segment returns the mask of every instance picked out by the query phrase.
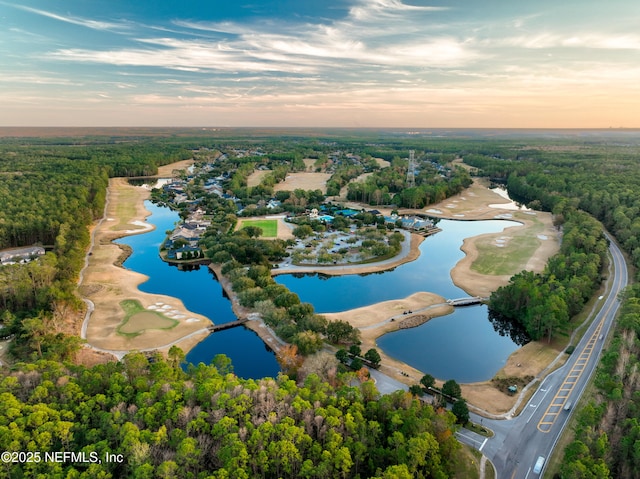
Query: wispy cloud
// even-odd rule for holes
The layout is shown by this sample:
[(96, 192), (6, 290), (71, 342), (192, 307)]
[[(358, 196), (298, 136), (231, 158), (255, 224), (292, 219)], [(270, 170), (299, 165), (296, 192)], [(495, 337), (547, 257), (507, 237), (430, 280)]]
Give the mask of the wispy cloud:
[(44, 10), (16, 4), (1, 2), (3, 4), (18, 9), (63, 22), (96, 30), (104, 30), (111, 31), (127, 29), (130, 28), (124, 23), (118, 23), (95, 20), (72, 16), (64, 16), (59, 14)]
[[(126, 15), (127, 21), (110, 15), (108, 4), (69, 13), (45, 0), (30, 0), (27, 6), (0, 0), (0, 5), (11, 7), (14, 18), (0, 42), (0, 79), (2, 104), (16, 104), (49, 97), (52, 105), (70, 104), (80, 109), (83, 102), (110, 107), (113, 115), (120, 115), (117, 106), (128, 105), (140, 112), (179, 110), (187, 121), (204, 121), (225, 112), (224, 118), (239, 125), (241, 116), (265, 123), (281, 117), (291, 124), (313, 124), (311, 118), (324, 113), (327, 122), (352, 115), (367, 124), (389, 121), (424, 124), (437, 117), (439, 124), (457, 116), (481, 121), (481, 114), (513, 119), (520, 107), (531, 107), (538, 101), (554, 106), (570, 98), (598, 98), (625, 92), (627, 97), (640, 91), (640, 70), (633, 62), (633, 53), (640, 50), (640, 36), (631, 17), (613, 27), (592, 14), (588, 21), (564, 22), (557, 10), (521, 1), (502, 9), (481, 8), (474, 2), (445, 2), (452, 7), (428, 6), (428, 0), (326, 0), (329, 8), (339, 3), (338, 15), (327, 16), (325, 9), (314, 18), (309, 8), (304, 15), (238, 17), (179, 13), (196, 10), (176, 8), (170, 17)], [(34, 26), (59, 22), (64, 27), (49, 31)], [(146, 0), (135, 8), (140, 13), (154, 3)], [(585, 3), (584, 8), (600, 12), (594, 1)], [(572, 9), (563, 4), (563, 13)], [(76, 87), (78, 95), (68, 95)]]
[[(148, 48), (124, 48), (116, 50), (100, 51), (85, 49), (60, 49), (50, 54), (53, 58), (70, 61), (102, 63), (116, 65), (149, 66), (186, 71), (267, 72), (293, 73), (303, 75), (325, 74), (342, 76), (339, 72), (365, 65), (381, 68), (403, 66), (413, 68), (458, 66), (481, 57), (469, 42), (450, 35), (435, 37), (429, 32), (420, 32), (421, 17), (416, 15), (444, 10), (439, 7), (422, 7), (403, 4), (398, 0), (358, 1), (350, 11), (348, 17), (329, 24), (313, 24), (277, 23), (271, 20), (248, 24), (229, 22), (198, 22), (174, 20), (173, 25), (193, 31), (226, 35), (218, 39), (165, 37), (159, 38), (138, 38), (137, 42), (146, 44)], [(406, 31), (416, 32), (416, 36), (407, 42)], [(397, 17), (396, 26), (389, 22), (389, 15)]]

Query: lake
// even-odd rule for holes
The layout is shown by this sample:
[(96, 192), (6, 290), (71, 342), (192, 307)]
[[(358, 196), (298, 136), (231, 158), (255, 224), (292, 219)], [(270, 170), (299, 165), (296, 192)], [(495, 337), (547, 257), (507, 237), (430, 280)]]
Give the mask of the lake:
[[(152, 213), (147, 221), (155, 225), (156, 229), (147, 233), (125, 237), (116, 242), (132, 246), (133, 252), (123, 266), (146, 275), (150, 278), (139, 286), (140, 290), (148, 293), (161, 294), (179, 298), (188, 310), (206, 316), (217, 324), (228, 322), (237, 319), (231, 308), (231, 304), (212, 272), (205, 266), (189, 271), (183, 271), (162, 261), (158, 253), (167, 230), (172, 230), (179, 217), (177, 213), (165, 207), (159, 207), (148, 201), (144, 205)], [(254, 332), (243, 327), (239, 327), (214, 333), (201, 342), (187, 354), (187, 361), (196, 364), (200, 362), (209, 363), (216, 354), (225, 354), (232, 359), (235, 375), (245, 378), (275, 377), (280, 370), (274, 354)]]
[[(453, 284), (450, 275), (451, 268), (465, 255), (460, 249), (464, 238), (482, 234), (499, 232), (510, 226), (517, 226), (521, 223), (503, 220), (469, 221), (442, 220), (437, 224), (443, 231), (427, 238), (420, 246), (421, 255), (418, 259), (381, 274), (355, 275), (334, 277), (314, 274), (282, 275), (276, 276), (276, 281), (298, 294), (302, 301), (312, 303), (319, 313), (343, 311), (391, 299), (400, 299), (419, 291), (435, 292), (448, 300), (467, 296), (465, 292)], [(483, 305), (458, 308), (452, 314), (432, 320), (418, 327), (391, 333), (378, 338), (377, 345), (387, 354), (439, 379), (453, 379), (462, 383), (488, 380), (504, 365), (509, 355), (519, 347), (511, 338), (498, 334), (488, 319), (488, 308)]]
[[(464, 238), (501, 230), (520, 223), (503, 220), (471, 221), (441, 220), (438, 226), (444, 230), (426, 239), (420, 246), (421, 254), (417, 260), (383, 273), (332, 277), (321, 275), (276, 275), (276, 281), (299, 295), (302, 301), (312, 303), (318, 312), (337, 312), (392, 299), (399, 299), (419, 291), (430, 291), (449, 299), (466, 296), (465, 292), (453, 284), (450, 277), (450, 270), (465, 254), (459, 249)], [(472, 306), (458, 309), (450, 315), (432, 320), (419, 327), (388, 334), (378, 339), (378, 346), (388, 354), (440, 379), (454, 379), (461, 383), (488, 380), (503, 366), (509, 355), (519, 347), (509, 338), (497, 334), (488, 319), (486, 306)], [(171, 230), (179, 219), (177, 212), (145, 202), (147, 208), (152, 214), (147, 220), (157, 227), (154, 231), (124, 238), (118, 241), (132, 247), (133, 253), (123, 266), (149, 276), (149, 280), (139, 286), (142, 291), (180, 298), (188, 310), (204, 315), (218, 325), (236, 319), (229, 301), (217, 280), (206, 266), (185, 272), (162, 261), (157, 253), (167, 230)], [(187, 361), (196, 364), (200, 362), (209, 363), (217, 353), (231, 357), (236, 375), (246, 378), (258, 378), (277, 375), (280, 369), (273, 353), (253, 331), (240, 327), (214, 333), (202, 341), (187, 354)]]

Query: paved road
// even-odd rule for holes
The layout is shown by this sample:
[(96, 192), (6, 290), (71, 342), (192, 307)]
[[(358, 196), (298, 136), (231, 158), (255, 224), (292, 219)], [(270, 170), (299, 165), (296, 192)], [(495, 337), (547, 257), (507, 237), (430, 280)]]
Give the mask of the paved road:
[(597, 365), (604, 342), (612, 325), (619, 306), (618, 295), (627, 284), (628, 274), (625, 261), (619, 248), (611, 241), (610, 250), (613, 260), (613, 270), (611, 279), (612, 291), (603, 299), (604, 305), (587, 330), (564, 366), (546, 377), (519, 416), (513, 419), (497, 420), (483, 418), (472, 414), (472, 420), (492, 429), (496, 435), (489, 439), (467, 431), (462, 431), (458, 438), (463, 442), (477, 448), (492, 461), (496, 469), (498, 478), (521, 479), (541, 477), (532, 470), (537, 458), (541, 456), (549, 458), (573, 411), (572, 407), (566, 410), (564, 406), (576, 404)]

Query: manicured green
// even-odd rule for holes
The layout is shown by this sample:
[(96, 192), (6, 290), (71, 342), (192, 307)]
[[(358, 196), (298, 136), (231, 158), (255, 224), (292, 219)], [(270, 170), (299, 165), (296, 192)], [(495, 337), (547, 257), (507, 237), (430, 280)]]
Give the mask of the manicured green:
[(526, 230), (519, 231), (501, 247), (497, 246), (494, 239), (476, 242), (476, 247), (479, 253), (478, 257), (471, 266), (472, 270), (482, 274), (495, 275), (512, 275), (517, 273), (524, 269), (528, 261), (540, 245), (542, 240), (537, 237), (544, 229), (544, 224), (534, 217), (532, 217), (534, 225)]
[(138, 300), (124, 300), (119, 304), (125, 312), (125, 318), (117, 328), (118, 334), (133, 337), (137, 336), (148, 329), (170, 329), (176, 326), (179, 322), (176, 320), (168, 317), (158, 311), (153, 311), (145, 309)]
[(260, 220), (243, 220), (241, 225), (242, 229), (248, 226), (253, 226), (262, 229), (262, 233), (261, 237), (268, 238), (273, 238), (277, 237), (277, 220), (273, 219), (264, 219)]

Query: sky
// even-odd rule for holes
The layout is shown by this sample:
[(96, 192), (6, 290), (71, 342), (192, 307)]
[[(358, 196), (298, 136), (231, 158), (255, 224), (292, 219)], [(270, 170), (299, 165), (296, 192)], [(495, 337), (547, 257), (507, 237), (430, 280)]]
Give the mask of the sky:
[(215, 126), (481, 128), (640, 128), (640, 1), (636, 0), (271, 0), (0, 0), (0, 126)]

